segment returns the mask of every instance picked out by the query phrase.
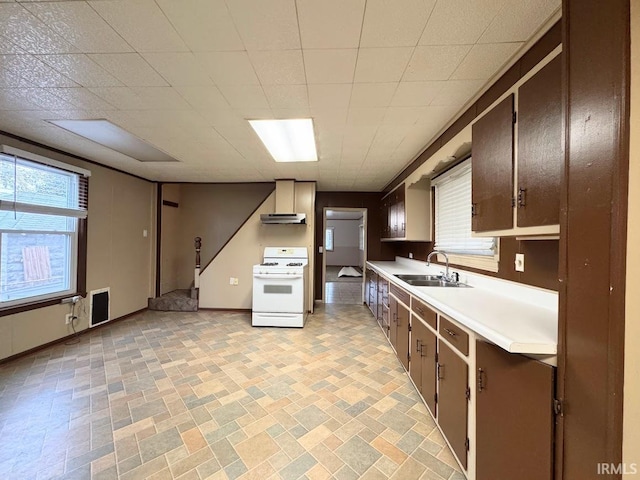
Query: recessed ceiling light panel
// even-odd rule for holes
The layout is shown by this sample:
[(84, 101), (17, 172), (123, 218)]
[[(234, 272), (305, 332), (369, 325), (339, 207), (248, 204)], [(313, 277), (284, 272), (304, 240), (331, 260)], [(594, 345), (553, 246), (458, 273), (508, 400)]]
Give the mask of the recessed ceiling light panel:
[(90, 120), (49, 120), (49, 122), (80, 136), (123, 154), (141, 162), (178, 162), (174, 158), (152, 146), (152, 145), (110, 122), (103, 119), (94, 119)]
[(318, 161), (313, 125), (312, 119), (288, 119), (284, 120), (249, 120), (250, 124), (276, 162), (305, 162)]

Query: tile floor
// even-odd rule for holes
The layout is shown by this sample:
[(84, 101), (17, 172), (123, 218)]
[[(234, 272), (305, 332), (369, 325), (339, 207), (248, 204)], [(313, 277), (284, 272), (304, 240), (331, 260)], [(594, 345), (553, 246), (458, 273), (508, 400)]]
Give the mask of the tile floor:
[(451, 454), (377, 325), (364, 306), (324, 305), (309, 319), (304, 329), (251, 328), (249, 314), (202, 311), (184, 313), (148, 311), (81, 336), (80, 344), (69, 346), (60, 344), (0, 366), (0, 479), (206, 479), (402, 479), (463, 479)]
[(334, 304), (342, 304), (359, 305), (363, 303), (362, 294), (362, 282), (355, 283), (339, 282), (327, 282), (325, 285), (325, 303)]

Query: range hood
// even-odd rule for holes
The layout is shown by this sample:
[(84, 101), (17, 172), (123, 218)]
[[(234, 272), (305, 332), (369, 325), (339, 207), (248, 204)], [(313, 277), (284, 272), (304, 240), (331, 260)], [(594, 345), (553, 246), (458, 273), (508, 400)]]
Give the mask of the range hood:
[(303, 213), (288, 213), (274, 213), (272, 214), (261, 214), (261, 222), (264, 224), (306, 224), (306, 215)]
[(261, 222), (264, 224), (306, 224), (306, 213), (291, 213), (295, 211), (295, 180), (276, 180), (275, 202), (275, 213), (265, 214), (261, 214)]

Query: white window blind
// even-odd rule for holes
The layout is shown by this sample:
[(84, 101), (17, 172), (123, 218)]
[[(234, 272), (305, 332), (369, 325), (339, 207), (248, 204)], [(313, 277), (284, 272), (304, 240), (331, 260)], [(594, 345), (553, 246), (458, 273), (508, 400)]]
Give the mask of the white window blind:
[(334, 227), (327, 227), (325, 233), (325, 250), (328, 251), (333, 251), (334, 249)]
[(495, 238), (472, 238), (471, 233), (471, 158), (433, 180), (432, 184), (435, 188), (435, 249), (450, 253), (469, 255), (491, 256), (495, 254), (496, 243)]

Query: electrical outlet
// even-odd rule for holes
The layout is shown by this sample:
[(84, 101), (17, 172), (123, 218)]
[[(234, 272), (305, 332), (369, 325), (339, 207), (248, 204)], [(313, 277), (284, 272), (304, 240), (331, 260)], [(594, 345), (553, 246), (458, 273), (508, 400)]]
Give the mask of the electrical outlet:
[(66, 314), (65, 317), (65, 324), (68, 325), (72, 323), (73, 319), (73, 315), (71, 314)]
[(408, 256), (409, 256), (409, 259), (413, 259), (413, 253), (410, 252)]
[(233, 278), (234, 282), (233, 285), (235, 286), (239, 285), (239, 279), (235, 277), (234, 276), (234, 280)]
[(238, 278), (236, 277), (230, 277), (229, 282), (230, 285), (237, 286), (239, 283)]
[(231, 277), (229, 279), (229, 285), (234, 285), (234, 279), (235, 278)]
[(518, 253), (515, 256), (515, 270), (519, 272), (524, 272), (525, 270), (525, 261), (524, 254)]

